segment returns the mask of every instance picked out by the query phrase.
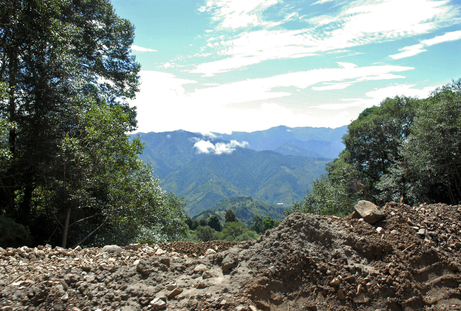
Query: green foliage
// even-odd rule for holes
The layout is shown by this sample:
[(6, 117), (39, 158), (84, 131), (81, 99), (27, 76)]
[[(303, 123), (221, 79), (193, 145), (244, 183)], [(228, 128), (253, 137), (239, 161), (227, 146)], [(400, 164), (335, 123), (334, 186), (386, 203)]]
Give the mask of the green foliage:
[(366, 190), (363, 194), (363, 199), (374, 201), (379, 191), (376, 187), (377, 183), (382, 176), (387, 173), (390, 168), (395, 162), (400, 160), (399, 148), (403, 142), (407, 139), (410, 134), (410, 129), (419, 101), (412, 98), (395, 96), (397, 97), (385, 99), (379, 106), (366, 109), (359, 115), (359, 117), (348, 126), (348, 132), (343, 138), (348, 156), (344, 160), (354, 166), (357, 171), (360, 182), (366, 186)]
[(32, 244), (32, 238), (28, 229), (22, 225), (17, 223), (12, 219), (0, 215), (0, 247), (6, 248), (7, 247), (19, 247)]
[(234, 240), (234, 241), (239, 242), (245, 241), (256, 240), (259, 236), (257, 233), (251, 230), (246, 230), (241, 234), (237, 236)]
[(137, 241), (148, 242), (162, 242), (182, 238), (186, 231), (184, 204), (178, 197), (161, 189), (158, 179), (152, 177), (152, 169), (137, 159), (143, 147), (138, 138), (130, 139), (128, 133), (136, 127), (136, 109), (129, 107), (128, 100), (133, 99), (138, 88), (138, 74), (140, 67), (130, 54), (135, 28), (127, 21), (117, 16), (108, 0), (93, 1), (49, 0), (16, 1), (7, 0), (0, 3), (0, 56), (0, 107), (0, 213), (9, 216), (17, 222), (30, 227), (37, 243), (95, 245), (114, 243), (120, 244)]
[(415, 117), (414, 123), (411, 128), (411, 134), (408, 140), (400, 147), (400, 154), (404, 160), (396, 164), (391, 172), (381, 180), (380, 187), (383, 191), (383, 195), (395, 199), (398, 195), (403, 196), (408, 203), (414, 204), (424, 202), (442, 202), (450, 204), (458, 204), (461, 200), (461, 98), (461, 80), (436, 89), (429, 98), (422, 100)]
[(363, 194), (364, 190), (364, 186), (358, 181), (359, 172), (355, 168), (355, 166), (348, 163), (348, 152), (346, 150), (341, 153), (339, 158), (328, 164), (326, 168), (327, 172), (314, 182), (312, 192), (308, 192), (301, 202), (294, 202), (291, 209), (286, 214), (295, 212), (319, 214), (324, 215), (329, 215), (344, 216), (351, 213), (354, 205)]
[(220, 235), (219, 234), (220, 240), (231, 241), (235, 241), (237, 237), (243, 234), (249, 229), (245, 227), (245, 225), (239, 222), (226, 222), (224, 227), (222, 231)]
[(204, 241), (204, 242), (208, 241), (217, 240), (217, 238), (216, 231), (208, 226), (200, 226), (198, 227), (197, 228), (196, 233), (200, 240)]
[(251, 227), (251, 229), (255, 231), (257, 234), (261, 234), (268, 230), (272, 229), (278, 226), (279, 222), (278, 220), (274, 219), (273, 220), (270, 216), (266, 216), (263, 220), (263, 218), (259, 216), (255, 216), (253, 219), (254, 223)]
[(254, 223), (251, 227), (252, 230), (259, 234), (260, 234), (264, 233), (263, 220), (264, 219), (260, 216), (254, 216), (253, 219)]
[(272, 229), (278, 226), (279, 222), (277, 220), (273, 219), (272, 220), (270, 216), (268, 216), (264, 218), (263, 223), (263, 229), (264, 231)]
[(218, 217), (223, 223), (225, 220), (225, 214), (227, 210), (231, 209), (239, 221), (247, 225), (252, 225), (254, 222), (254, 217), (258, 216), (265, 217), (269, 216), (275, 219), (282, 219), (285, 208), (280, 206), (275, 206), (263, 203), (250, 197), (237, 197), (235, 198), (228, 198), (220, 201), (210, 208), (193, 217), (197, 219), (207, 219), (214, 215)]
[[(211, 155), (197, 154), (194, 145), (197, 139), (205, 138), (196, 134), (183, 131), (165, 133), (153, 133), (141, 134), (141, 139), (146, 145), (145, 150), (141, 158), (152, 162), (155, 171), (162, 180), (163, 187), (185, 198), (187, 202), (186, 211), (189, 215), (194, 216), (227, 198), (244, 197), (251, 197), (259, 201), (272, 205), (282, 202), (288, 204), (294, 200), (301, 199), (307, 188), (311, 189), (312, 183), (322, 172), (328, 160), (297, 156), (288, 156), (269, 151), (256, 151), (248, 149), (237, 148), (232, 154)], [(277, 218), (271, 211), (268, 215), (273, 218)], [(250, 224), (253, 215), (246, 218)], [(243, 221), (237, 214), (234, 210), (238, 218)]]
[(226, 223), (231, 222), (238, 222), (238, 220), (235, 215), (233, 211), (231, 210), (227, 210), (225, 214), (225, 221)]
[(186, 223), (190, 230), (195, 230), (199, 225), (199, 221), (197, 219), (193, 219), (189, 216), (187, 214), (186, 219)]
[(216, 215), (212, 215), (208, 220), (208, 226), (219, 232), (223, 229), (222, 228), (221, 223), (219, 219)]
[(366, 199), (381, 204), (390, 201), (399, 201), (414, 205), (425, 202), (440, 202), (457, 205), (461, 200), (461, 79), (436, 90), (426, 99), (420, 100), (404, 97), (389, 98), (383, 101), (379, 107), (368, 108), (348, 127), (349, 131), (344, 137), (346, 148), (337, 159), (327, 165), (327, 173), (314, 183), (313, 190), (300, 202), (295, 202), (290, 212), (306, 212), (324, 214), (344, 215), (352, 211), (352, 207), (358, 199)]

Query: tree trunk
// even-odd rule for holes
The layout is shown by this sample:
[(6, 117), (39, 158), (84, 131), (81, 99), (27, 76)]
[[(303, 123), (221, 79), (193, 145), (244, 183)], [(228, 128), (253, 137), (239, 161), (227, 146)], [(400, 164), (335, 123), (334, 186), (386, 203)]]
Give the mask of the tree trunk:
[(68, 207), (67, 210), (66, 218), (64, 226), (64, 230), (62, 242), (62, 247), (65, 248), (66, 248), (68, 232), (69, 228), (70, 217), (71, 213), (71, 207)]

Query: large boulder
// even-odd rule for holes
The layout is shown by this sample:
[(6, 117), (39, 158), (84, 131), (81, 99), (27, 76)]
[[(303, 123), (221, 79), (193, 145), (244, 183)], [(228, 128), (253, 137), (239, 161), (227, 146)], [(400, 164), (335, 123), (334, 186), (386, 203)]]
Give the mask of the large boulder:
[(373, 224), (380, 220), (380, 219), (384, 217), (384, 213), (380, 210), (378, 206), (377, 206), (371, 202), (365, 200), (361, 200), (354, 206), (355, 212), (369, 224)]

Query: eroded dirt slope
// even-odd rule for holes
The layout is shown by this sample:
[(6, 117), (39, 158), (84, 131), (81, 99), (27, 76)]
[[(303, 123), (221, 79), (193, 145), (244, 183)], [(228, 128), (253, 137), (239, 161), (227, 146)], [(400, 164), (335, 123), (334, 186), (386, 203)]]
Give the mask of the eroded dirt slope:
[(0, 249), (0, 310), (241, 310), (461, 310), (461, 218), (461, 206), (433, 205), (409, 206), (390, 202), (382, 210), (385, 217), (373, 225), (352, 216), (342, 219), (335, 217), (294, 214), (286, 218), (279, 227), (267, 232), (256, 241), (237, 244), (217, 241), (197, 244), (181, 242), (153, 245), (108, 246), (104, 248), (74, 249), (52, 248), (48, 246), (36, 248)]

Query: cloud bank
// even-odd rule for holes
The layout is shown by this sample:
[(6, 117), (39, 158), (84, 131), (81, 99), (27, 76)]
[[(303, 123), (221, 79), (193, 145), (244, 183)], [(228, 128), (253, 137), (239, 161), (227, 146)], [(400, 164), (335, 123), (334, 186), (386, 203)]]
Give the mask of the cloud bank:
[(227, 143), (219, 142), (215, 144), (214, 144), (210, 141), (203, 140), (199, 140), (194, 144), (194, 148), (198, 149), (197, 150), (197, 153), (213, 154), (217, 155), (226, 154), (231, 154), (238, 147), (244, 148), (248, 143), (244, 141), (245, 142), (239, 142), (235, 140), (230, 141), (232, 142)]

